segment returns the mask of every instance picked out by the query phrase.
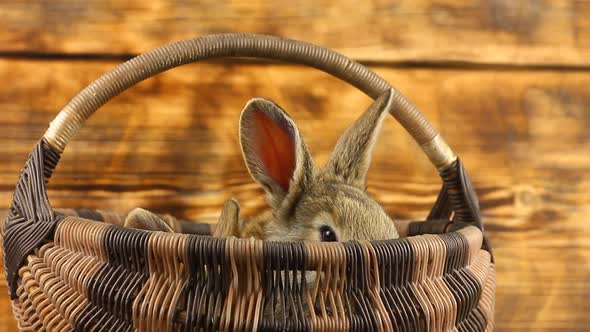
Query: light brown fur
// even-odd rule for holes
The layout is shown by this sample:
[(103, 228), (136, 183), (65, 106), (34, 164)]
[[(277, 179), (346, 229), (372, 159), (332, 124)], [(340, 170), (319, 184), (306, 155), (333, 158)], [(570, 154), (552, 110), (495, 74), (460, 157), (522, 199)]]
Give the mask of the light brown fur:
[[(391, 92), (387, 91), (349, 128), (345, 132), (339, 140), (327, 165), (320, 169), (315, 167), (308, 150), (293, 120), (277, 105), (270, 101), (262, 99), (253, 99), (246, 106), (242, 113), (240, 124), (240, 137), (242, 149), (247, 166), (254, 179), (263, 186), (266, 191), (272, 211), (271, 217), (259, 217), (243, 222), (241, 237), (253, 236), (261, 239), (276, 240), (319, 240), (319, 228), (324, 225), (330, 226), (336, 233), (339, 241), (353, 240), (371, 240), (395, 238), (399, 236), (392, 221), (379, 204), (369, 197), (365, 190), (366, 175), (370, 165), (371, 154), (384, 118), (391, 107)], [(295, 165), (288, 190), (281, 188), (274, 179), (267, 174), (262, 160), (257, 156), (254, 142), (257, 128), (252, 125), (250, 118), (253, 112), (263, 112), (290, 132), (296, 147)]]
[[(225, 202), (214, 237), (252, 237), (268, 240), (295, 241), (300, 240), (320, 240), (320, 228), (327, 225), (335, 232), (338, 241), (391, 239), (399, 237), (393, 222), (378, 203), (369, 197), (365, 190), (366, 175), (370, 165), (371, 154), (384, 118), (391, 107), (391, 91), (386, 91), (340, 138), (327, 164), (322, 168), (315, 167), (309, 151), (292, 119), (277, 105), (271, 101), (259, 98), (252, 99), (245, 107), (240, 117), (240, 142), (246, 164), (251, 175), (266, 191), (270, 210), (249, 220), (239, 220), (239, 205), (234, 199)], [(290, 140), (286, 146), (276, 146), (272, 133), (281, 135), (280, 142), (284, 143), (285, 137)], [(125, 224), (137, 224), (137, 221), (130, 220)]]

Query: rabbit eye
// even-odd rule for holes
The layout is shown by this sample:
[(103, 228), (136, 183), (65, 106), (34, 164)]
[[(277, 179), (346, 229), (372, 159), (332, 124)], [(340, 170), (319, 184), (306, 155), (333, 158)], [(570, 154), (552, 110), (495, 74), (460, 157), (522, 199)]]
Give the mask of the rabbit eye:
[(328, 225), (324, 225), (319, 228), (320, 235), (320, 240), (323, 242), (336, 242), (337, 240), (336, 234), (334, 230), (329, 226)]

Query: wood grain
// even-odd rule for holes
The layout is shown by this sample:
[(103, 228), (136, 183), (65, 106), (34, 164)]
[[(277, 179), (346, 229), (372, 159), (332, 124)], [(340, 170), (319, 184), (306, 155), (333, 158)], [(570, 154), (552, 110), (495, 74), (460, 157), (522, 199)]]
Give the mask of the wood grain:
[(230, 32), (251, 32), (276, 35), (304, 40), (338, 50), (358, 60), (386, 62), (464, 62), (513, 65), (588, 66), (590, 57), (590, 24), (587, 19), (590, 14), (590, 5), (587, 1), (539, 0), (514, 1), (510, 0), (465, 1), (461, 0), (385, 0), (363, 1), (350, 0), (238, 1), (202, 1), (196, 2), (163, 0), (149, 1), (62, 1), (22, 0), (15, 2), (4, 1), (0, 3), (2, 27), (0, 31), (0, 51), (5, 53), (53, 55), (73, 54), (120, 55), (140, 53), (171, 41), (190, 38), (211, 33)]
[[(590, 75), (585, 71), (525, 71), (517, 70), (483, 71), (452, 69), (393, 68), (379, 66), (372, 68), (401, 90), (424, 112), (466, 164), (480, 198), (485, 224), (494, 245), (498, 271), (497, 312), (497, 330), (580, 330), (588, 325), (590, 261), (590, 225), (587, 220), (590, 215), (590, 112), (586, 109), (590, 102)], [(89, 207), (123, 211), (139, 206), (199, 221), (215, 221), (223, 200), (232, 197), (239, 199), (245, 215), (251, 215), (264, 207), (260, 189), (250, 178), (241, 159), (237, 137), (238, 114), (249, 97), (260, 96), (273, 99), (285, 108), (298, 124), (316, 160), (325, 162), (338, 136), (370, 103), (370, 99), (345, 84), (314, 70), (285, 65), (207, 63), (179, 68), (146, 81), (117, 97), (94, 116), (67, 148), (50, 184), (50, 198), (54, 207)], [(14, 185), (27, 154), (60, 108), (83, 87), (116, 64), (108, 61), (29, 61), (0, 59), (0, 81), (11, 83), (0, 89), (0, 141), (11, 143), (0, 145), (0, 205), (8, 207)], [(389, 118), (379, 140), (369, 178), (369, 190), (393, 216), (406, 219), (424, 219), (441, 185), (435, 170), (399, 125)]]
[[(16, 325), (16, 321), (12, 315), (12, 311), (10, 301), (8, 296), (2, 295), (0, 298), (0, 332), (14, 332), (18, 331)], [(0, 292), (4, 292), (4, 294), (8, 294), (6, 288), (0, 286)]]
[(587, 231), (554, 231), (549, 236), (547, 231), (540, 229), (524, 232), (512, 232), (494, 236), (495, 254), (498, 262), (497, 267), (496, 318), (497, 326), (496, 331), (586, 331), (588, 324), (587, 312), (590, 308), (588, 283), (590, 255), (590, 238)]

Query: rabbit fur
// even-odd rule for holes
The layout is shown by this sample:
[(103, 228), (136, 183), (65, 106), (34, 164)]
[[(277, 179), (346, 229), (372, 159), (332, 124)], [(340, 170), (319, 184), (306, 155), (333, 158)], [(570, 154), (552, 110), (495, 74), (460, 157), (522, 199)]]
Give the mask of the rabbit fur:
[[(247, 103), (240, 116), (240, 145), (249, 173), (265, 190), (270, 209), (260, 215), (248, 220), (240, 220), (238, 202), (232, 199), (225, 202), (214, 235), (218, 237), (253, 237), (265, 240), (297, 241), (302, 240), (326, 240), (325, 235), (330, 234), (329, 241), (390, 239), (399, 237), (394, 223), (381, 206), (366, 193), (366, 176), (370, 166), (372, 152), (384, 119), (392, 104), (392, 90), (386, 90), (340, 137), (326, 165), (320, 168), (315, 166), (310, 153), (295, 123), (288, 114), (272, 101), (261, 98), (254, 98)], [(163, 218), (148, 211), (138, 208), (130, 213), (125, 221), (125, 226), (144, 225), (140, 228), (164, 231), (173, 231)]]

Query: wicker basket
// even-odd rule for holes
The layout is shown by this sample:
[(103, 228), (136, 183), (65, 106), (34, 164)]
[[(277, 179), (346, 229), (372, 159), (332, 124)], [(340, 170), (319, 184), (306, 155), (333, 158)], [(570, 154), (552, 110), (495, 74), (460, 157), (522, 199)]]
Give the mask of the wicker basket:
[[(58, 115), (32, 152), (21, 174), (3, 233), (4, 262), (14, 315), (21, 330), (94, 330), (123, 331), (270, 330), (439, 331), (446, 330), (485, 331), (493, 329), (495, 274), (491, 249), (484, 235), (476, 196), (461, 162), (417, 109), (388, 83), (365, 67), (337, 53), (306, 43), (269, 36), (244, 34), (223, 34), (203, 37), (167, 45), (134, 58), (102, 76), (79, 93)], [(426, 220), (398, 225), (404, 238), (384, 241), (335, 243), (271, 242), (250, 239), (220, 239), (194, 234), (166, 233), (127, 229), (120, 226), (121, 216), (111, 213), (52, 209), (47, 196), (46, 185), (67, 143), (89, 116), (110, 99), (136, 83), (165, 70), (199, 60), (217, 57), (263, 57), (312, 66), (344, 80), (374, 98), (389, 88), (394, 97), (391, 113), (414, 138), (441, 174), (443, 185), (435, 205)], [(199, 231), (198, 226), (182, 223), (188, 233)], [(316, 271), (315, 278), (306, 280), (309, 271)]]

